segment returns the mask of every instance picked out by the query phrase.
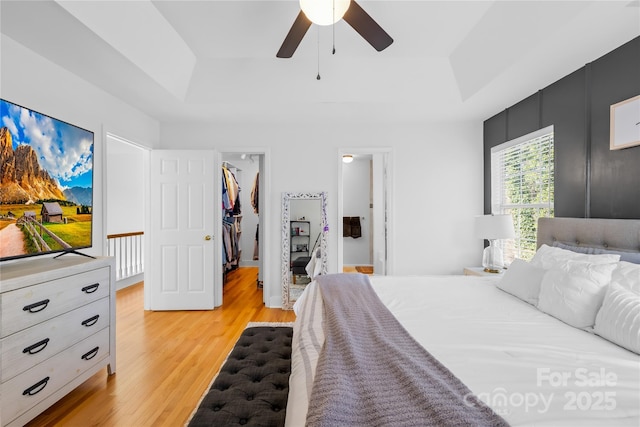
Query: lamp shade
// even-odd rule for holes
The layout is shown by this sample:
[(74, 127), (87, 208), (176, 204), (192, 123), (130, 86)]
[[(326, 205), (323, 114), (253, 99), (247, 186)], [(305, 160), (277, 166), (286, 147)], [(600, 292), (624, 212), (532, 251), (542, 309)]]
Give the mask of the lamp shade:
[(500, 215), (487, 215), (477, 216), (475, 222), (475, 229), (476, 237), (478, 238), (490, 240), (496, 239), (515, 238), (515, 233), (512, 216), (508, 214), (502, 214)]

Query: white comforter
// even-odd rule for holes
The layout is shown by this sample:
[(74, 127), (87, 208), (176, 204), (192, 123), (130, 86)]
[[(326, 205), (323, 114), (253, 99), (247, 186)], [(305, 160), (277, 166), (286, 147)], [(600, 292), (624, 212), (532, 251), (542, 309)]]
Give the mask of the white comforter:
[[(413, 336), (477, 395), (512, 425), (560, 426), (600, 426), (640, 425), (640, 357), (591, 333), (569, 326), (495, 287), (495, 278), (463, 276), (391, 277), (374, 275), (370, 281), (383, 302)], [(295, 325), (289, 397), (286, 420), (286, 426), (304, 426), (318, 350), (324, 340), (321, 323), (322, 306), (313, 281), (296, 304), (297, 319)]]

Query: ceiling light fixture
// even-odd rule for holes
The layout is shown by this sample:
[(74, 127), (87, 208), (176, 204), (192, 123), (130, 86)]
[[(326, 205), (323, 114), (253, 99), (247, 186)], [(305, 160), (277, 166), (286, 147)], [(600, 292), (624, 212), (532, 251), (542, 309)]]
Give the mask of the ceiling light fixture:
[(300, 7), (308, 19), (312, 22), (318, 25), (332, 25), (342, 19), (349, 7), (352, 0), (300, 0)]
[(353, 155), (348, 154), (344, 154), (342, 158), (343, 163), (351, 163), (353, 160)]

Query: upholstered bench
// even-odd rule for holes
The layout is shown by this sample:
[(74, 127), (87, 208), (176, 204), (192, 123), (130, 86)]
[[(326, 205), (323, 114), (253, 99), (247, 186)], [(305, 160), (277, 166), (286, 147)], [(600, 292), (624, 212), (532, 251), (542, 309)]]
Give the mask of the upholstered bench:
[(284, 426), (288, 393), (288, 383), (291, 370), (291, 345), (293, 332), (291, 327), (256, 326), (245, 329), (189, 423), (189, 427), (202, 426), (232, 426), (236, 425), (255, 426)]

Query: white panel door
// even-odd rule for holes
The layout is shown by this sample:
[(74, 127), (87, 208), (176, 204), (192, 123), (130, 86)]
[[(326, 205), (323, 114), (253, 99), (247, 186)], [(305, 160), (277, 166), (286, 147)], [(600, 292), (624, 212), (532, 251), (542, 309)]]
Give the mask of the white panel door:
[(213, 239), (214, 219), (214, 151), (198, 150), (152, 150), (150, 168), (150, 262), (148, 266), (149, 280), (144, 285), (152, 288), (150, 310), (191, 310), (214, 309), (214, 243)]

